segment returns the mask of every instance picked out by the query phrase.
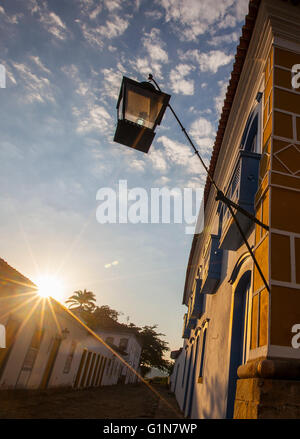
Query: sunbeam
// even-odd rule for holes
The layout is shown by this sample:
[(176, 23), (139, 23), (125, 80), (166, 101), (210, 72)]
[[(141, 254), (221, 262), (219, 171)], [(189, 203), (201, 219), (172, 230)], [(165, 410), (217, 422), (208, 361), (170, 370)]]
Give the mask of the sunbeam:
[(36, 282), (38, 290), (37, 291), (40, 296), (45, 298), (48, 297), (52, 297), (58, 300), (58, 301), (62, 300), (63, 296), (63, 285), (61, 280), (55, 276), (51, 275), (42, 275), (37, 278)]

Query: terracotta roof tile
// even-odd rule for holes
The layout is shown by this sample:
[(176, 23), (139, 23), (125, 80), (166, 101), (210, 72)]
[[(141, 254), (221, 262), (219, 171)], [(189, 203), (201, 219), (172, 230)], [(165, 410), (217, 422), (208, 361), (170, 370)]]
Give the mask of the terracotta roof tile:
[(30, 280), (8, 264), (4, 259), (0, 258), (0, 283), (11, 283), (20, 284), (20, 286), (28, 287), (36, 289), (36, 285)]

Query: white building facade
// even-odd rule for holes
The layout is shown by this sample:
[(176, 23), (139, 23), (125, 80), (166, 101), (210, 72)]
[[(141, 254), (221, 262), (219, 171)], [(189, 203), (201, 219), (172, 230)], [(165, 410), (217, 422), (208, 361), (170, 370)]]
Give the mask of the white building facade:
[(137, 382), (139, 379), (135, 372), (141, 372), (139, 367), (142, 348), (141, 343), (136, 335), (131, 331), (121, 328), (114, 330), (96, 330), (95, 332), (107, 343), (113, 346), (116, 350), (118, 349), (120, 354), (124, 358), (131, 368), (129, 368), (125, 365), (122, 366), (121, 372), (119, 376), (119, 382), (126, 384), (133, 383)]
[[(133, 373), (127, 364), (138, 371), (141, 346), (132, 335), (128, 335), (128, 351), (115, 349), (102, 342), (102, 338), (90, 330), (75, 316), (68, 309), (52, 298), (42, 298), (37, 294), (35, 285), (28, 279), (9, 266), (4, 260), (0, 259), (0, 324), (5, 330), (5, 348), (0, 348), (0, 389), (42, 389), (60, 387), (84, 388), (118, 384), (128, 368), (125, 383), (134, 382)], [(115, 334), (120, 344), (123, 334)]]

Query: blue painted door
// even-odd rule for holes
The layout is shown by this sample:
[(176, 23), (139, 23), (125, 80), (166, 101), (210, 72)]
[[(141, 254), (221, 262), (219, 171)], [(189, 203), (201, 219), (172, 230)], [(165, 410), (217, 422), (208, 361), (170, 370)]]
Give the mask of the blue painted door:
[(233, 319), (232, 326), (230, 360), (229, 372), (228, 393), (226, 418), (233, 418), (234, 410), (235, 393), (236, 393), (237, 370), (239, 366), (245, 362), (246, 358), (247, 336), (247, 320), (249, 301), (250, 280), (248, 275), (241, 282), (236, 289), (234, 297)]

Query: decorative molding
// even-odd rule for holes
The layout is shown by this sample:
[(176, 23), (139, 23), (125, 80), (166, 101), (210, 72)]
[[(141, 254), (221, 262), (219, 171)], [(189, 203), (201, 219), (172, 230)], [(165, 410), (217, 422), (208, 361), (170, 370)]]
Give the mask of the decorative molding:
[(210, 320), (210, 318), (206, 318), (202, 321), (201, 326), (202, 328), (207, 327)]
[(250, 256), (250, 254), (247, 250), (247, 252), (243, 253), (238, 260), (235, 265), (232, 271), (230, 278), (228, 279), (228, 283), (230, 283), (232, 285), (236, 280), (242, 267)]
[(292, 347), (286, 346), (270, 345), (268, 351), (268, 357), (273, 357), (299, 359), (300, 361), (300, 347), (299, 349), (295, 349), (291, 346)]
[(247, 362), (246, 364), (239, 366), (237, 373), (238, 373), (238, 377), (243, 379), (250, 378), (256, 378), (279, 379), (289, 379), (300, 380), (300, 356), (296, 359), (268, 358), (262, 358)]
[[(272, 154), (274, 158), (275, 158), (286, 168), (290, 175), (295, 176), (300, 173), (300, 172), (298, 168), (298, 164), (300, 160), (300, 146), (299, 148), (293, 143), (288, 144), (290, 145), (285, 146), (281, 149)], [(294, 154), (296, 154), (296, 156), (294, 162), (297, 167), (297, 169), (296, 170), (290, 169), (287, 164), (286, 164), (284, 159), (281, 157), (280, 159), (280, 154), (289, 149), (295, 151)]]

